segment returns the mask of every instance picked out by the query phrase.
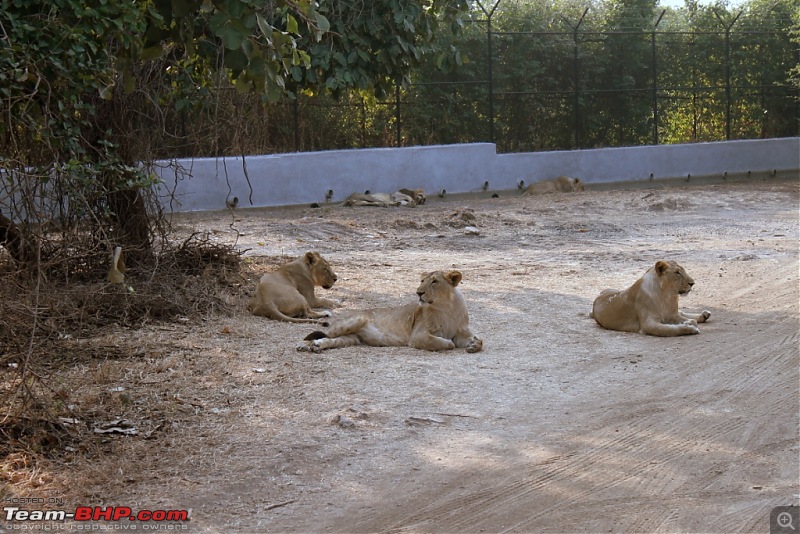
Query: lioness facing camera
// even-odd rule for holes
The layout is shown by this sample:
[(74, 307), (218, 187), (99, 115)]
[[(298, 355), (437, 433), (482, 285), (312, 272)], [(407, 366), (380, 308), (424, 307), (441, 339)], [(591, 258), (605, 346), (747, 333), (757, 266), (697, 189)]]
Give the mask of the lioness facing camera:
[(593, 303), (592, 317), (603, 327), (607, 329), (629, 332), (637, 332), (657, 336), (675, 336), (701, 333), (696, 324), (706, 322), (711, 315), (707, 311), (694, 315), (680, 312), (678, 300), (680, 295), (686, 295), (691, 291), (694, 281), (676, 261), (658, 261), (640, 279), (627, 289), (621, 291), (609, 289), (602, 292)]
[(396, 307), (344, 312), (333, 320), (327, 333), (316, 331), (305, 338), (305, 342), (298, 346), (298, 350), (317, 352), (326, 349), (358, 345), (381, 346), (404, 346), (433, 351), (463, 348), (472, 353), (482, 350), (482, 341), (470, 331), (467, 307), (458, 287), (463, 275), (457, 271), (435, 271), (424, 275), (417, 290), (418, 302)]
[(326, 260), (318, 252), (308, 252), (302, 256), (280, 267), (274, 272), (263, 275), (248, 306), (253, 315), (291, 322), (320, 322), (316, 319), (332, 315), (329, 311), (318, 312), (311, 309), (338, 306), (337, 301), (316, 297), (314, 291), (315, 285), (329, 290), (338, 278)]

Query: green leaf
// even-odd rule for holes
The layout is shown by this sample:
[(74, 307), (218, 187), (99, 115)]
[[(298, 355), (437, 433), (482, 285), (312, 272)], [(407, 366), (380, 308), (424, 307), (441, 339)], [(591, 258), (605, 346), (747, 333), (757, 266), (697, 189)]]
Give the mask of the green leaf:
[(227, 9), (228, 15), (233, 19), (238, 19), (242, 16), (245, 7), (241, 0), (226, 0), (225, 5)]
[(234, 71), (240, 71), (246, 69), (249, 62), (247, 56), (241, 48), (240, 48), (226, 52), (224, 56), (224, 65)]
[(274, 28), (266, 20), (261, 14), (256, 14), (258, 26), (262, 33), (266, 38), (267, 40), (271, 40), (273, 33)]
[(251, 82), (242, 75), (237, 78), (235, 82), (235, 86), (238, 92), (245, 94), (251, 90), (252, 86)]
[(97, 89), (101, 98), (105, 100), (111, 100), (113, 97), (113, 93), (114, 85), (113, 83)]
[(236, 50), (240, 48), (242, 44), (246, 39), (247, 35), (230, 26), (226, 26), (217, 30), (217, 35), (222, 39), (223, 45), (227, 50)]
[(287, 14), (286, 27), (286, 32), (294, 34), (299, 34), (299, 28), (297, 20), (290, 14)]
[(317, 27), (321, 32), (326, 32), (330, 31), (330, 23), (326, 17), (319, 13), (315, 13), (315, 16)]

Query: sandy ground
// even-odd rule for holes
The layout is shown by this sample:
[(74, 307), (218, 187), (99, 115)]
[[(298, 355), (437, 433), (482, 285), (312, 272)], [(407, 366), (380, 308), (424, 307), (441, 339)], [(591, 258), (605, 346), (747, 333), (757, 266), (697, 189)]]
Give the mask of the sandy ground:
[[(130, 398), (117, 409), (141, 427), (140, 436), (108, 437), (109, 456), (73, 466), (75, 479), (87, 480), (70, 495), (75, 504), (116, 504), (142, 509), (192, 509), (192, 532), (711, 532), (768, 531), (770, 509), (800, 500), (800, 283), (798, 279), (800, 185), (797, 180), (754, 180), (750, 182), (595, 191), (535, 198), (437, 198), (418, 208), (297, 207), (182, 216), (177, 222), (180, 231), (211, 231), (216, 238), (246, 248), (254, 276), (310, 249), (328, 257), (341, 279), (331, 290), (318, 290), (321, 295), (342, 300), (347, 309), (412, 302), (421, 271), (459, 268), (474, 332), (485, 340), (483, 353), (429, 353), (408, 348), (353, 347), (317, 354), (299, 353), (294, 348), (313, 326), (280, 323), (240, 313), (212, 318), (199, 325), (162, 325), (115, 337), (142, 340), (143, 362), (107, 362), (83, 370), (105, 384), (123, 383)], [(700, 335), (665, 339), (603, 330), (588, 315), (593, 299), (605, 287), (627, 288), (658, 259), (678, 260), (697, 281), (693, 292), (681, 300), (684, 310), (712, 312)], [(156, 403), (163, 409), (139, 414), (137, 406)], [(469, 235), (464, 226), (478, 227), (480, 235)]]

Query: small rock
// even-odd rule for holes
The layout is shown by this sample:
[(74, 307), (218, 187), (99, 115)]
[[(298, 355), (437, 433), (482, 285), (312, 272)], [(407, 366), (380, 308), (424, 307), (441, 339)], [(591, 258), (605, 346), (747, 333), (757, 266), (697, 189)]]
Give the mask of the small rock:
[(465, 226), (464, 231), (465, 235), (472, 235), (476, 236), (480, 235), (480, 231), (477, 227), (471, 226)]
[(355, 426), (355, 422), (348, 417), (338, 414), (331, 419), (331, 424), (335, 424), (343, 428), (351, 428)]

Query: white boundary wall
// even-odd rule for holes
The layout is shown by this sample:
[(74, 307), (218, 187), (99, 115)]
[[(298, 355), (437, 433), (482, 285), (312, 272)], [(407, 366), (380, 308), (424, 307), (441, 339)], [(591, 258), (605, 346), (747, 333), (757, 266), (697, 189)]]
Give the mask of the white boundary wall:
[[(790, 138), (548, 152), (497, 154), (495, 145), (490, 143), (394, 148), (360, 149), (245, 157), (247, 180), (241, 158), (204, 158), (160, 162), (157, 171), (164, 182), (157, 189), (164, 205), (174, 211), (198, 211), (224, 209), (226, 199), (238, 196), (240, 208), (313, 203), (324, 203), (329, 190), (333, 192), (330, 202), (339, 202), (355, 191), (392, 192), (402, 188), (424, 188), (429, 195), (444, 189), (449, 193), (480, 192), (488, 180), (490, 190), (515, 189), (521, 179), (527, 184), (561, 175), (577, 177), (588, 183), (712, 176), (727, 174), (780, 172), (800, 174), (800, 138)], [(175, 163), (181, 168), (177, 173)]]

